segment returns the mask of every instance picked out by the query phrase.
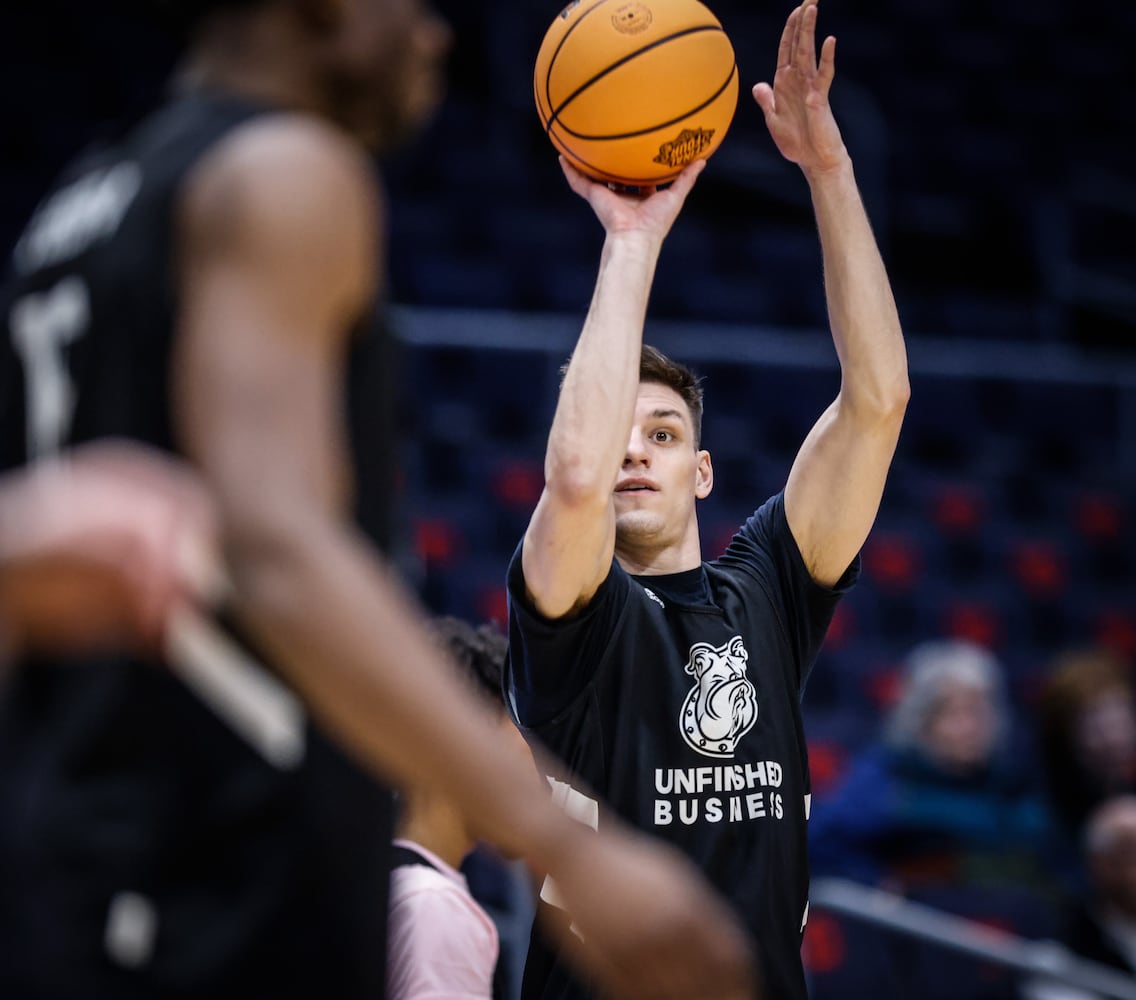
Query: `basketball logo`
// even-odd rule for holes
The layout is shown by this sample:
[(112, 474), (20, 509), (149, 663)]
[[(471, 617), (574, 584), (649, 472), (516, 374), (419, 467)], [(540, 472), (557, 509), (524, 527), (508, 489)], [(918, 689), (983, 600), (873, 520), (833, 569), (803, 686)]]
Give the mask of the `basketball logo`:
[(645, 30), (651, 24), (652, 16), (650, 9), (641, 3), (628, 3), (618, 8), (612, 16), (612, 23), (616, 30), (626, 34), (637, 34)]
[(674, 140), (663, 144), (653, 162), (660, 163), (670, 167), (681, 167), (701, 156), (710, 148), (714, 130), (696, 129), (684, 129)]

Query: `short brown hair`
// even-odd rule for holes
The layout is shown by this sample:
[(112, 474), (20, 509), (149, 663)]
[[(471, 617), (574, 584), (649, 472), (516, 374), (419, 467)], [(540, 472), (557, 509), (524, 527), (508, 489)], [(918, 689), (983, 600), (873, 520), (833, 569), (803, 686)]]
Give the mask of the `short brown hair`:
[(694, 445), (696, 449), (701, 447), (703, 404), (702, 379), (686, 366), (669, 358), (656, 348), (643, 343), (640, 362), (640, 382), (657, 383), (673, 389), (683, 400), (690, 412), (694, 433)]
[[(655, 347), (644, 343), (641, 350), (639, 377), (640, 382), (661, 384), (674, 390), (682, 398), (690, 413), (694, 434), (694, 448), (701, 448), (703, 405), (702, 379), (686, 366), (669, 358)], [(560, 367), (561, 387), (571, 360), (570, 358)]]

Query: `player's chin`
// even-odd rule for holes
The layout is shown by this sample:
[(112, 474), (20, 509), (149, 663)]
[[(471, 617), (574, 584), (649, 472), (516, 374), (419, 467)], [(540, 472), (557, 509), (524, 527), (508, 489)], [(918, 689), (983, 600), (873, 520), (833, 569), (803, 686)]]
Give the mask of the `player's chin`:
[(618, 538), (624, 541), (647, 541), (659, 537), (665, 533), (666, 521), (658, 512), (640, 509), (628, 509), (620, 510), (617, 505), (616, 514), (616, 533)]
[(614, 494), (614, 507), (617, 518), (639, 514), (650, 516), (653, 506), (650, 501), (650, 494), (643, 492), (625, 492)]

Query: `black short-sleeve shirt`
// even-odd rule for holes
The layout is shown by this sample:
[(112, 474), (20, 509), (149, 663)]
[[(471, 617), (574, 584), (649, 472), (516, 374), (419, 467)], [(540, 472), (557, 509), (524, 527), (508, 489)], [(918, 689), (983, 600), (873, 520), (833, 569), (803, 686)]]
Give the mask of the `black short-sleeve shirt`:
[[(684, 850), (732, 903), (758, 943), (768, 994), (783, 1000), (806, 1000), (799, 945), (807, 913), (806, 825), (810, 791), (807, 753), (800, 711), (800, 695), (838, 601), (858, 574), (858, 560), (831, 590), (811, 578), (787, 524), (782, 494), (775, 495), (747, 520), (719, 559), (683, 573), (640, 577), (627, 574), (616, 561), (594, 597), (578, 616), (551, 621), (541, 616), (527, 601), (519, 546), (508, 571), (510, 650), (505, 679), (506, 693), (518, 723), (553, 752), (580, 781), (580, 788), (558, 788), (559, 795), (582, 816), (602, 817), (609, 808), (631, 824)], [(570, 977), (538, 930), (530, 947), (524, 990), (525, 999), (588, 996), (588, 988)], [(589, 806), (593, 791), (603, 805)]]

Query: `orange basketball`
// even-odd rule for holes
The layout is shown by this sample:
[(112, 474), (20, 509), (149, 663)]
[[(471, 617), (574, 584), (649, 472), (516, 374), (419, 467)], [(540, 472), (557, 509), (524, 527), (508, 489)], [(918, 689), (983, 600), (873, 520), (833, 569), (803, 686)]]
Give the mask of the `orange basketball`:
[(540, 118), (553, 144), (575, 167), (596, 179), (633, 186), (654, 185), (673, 180), (686, 164), (715, 152), (730, 126), (737, 105), (738, 74), (733, 47), (716, 16), (699, 0), (574, 0), (553, 21), (538, 52), (534, 74), (535, 101)]

